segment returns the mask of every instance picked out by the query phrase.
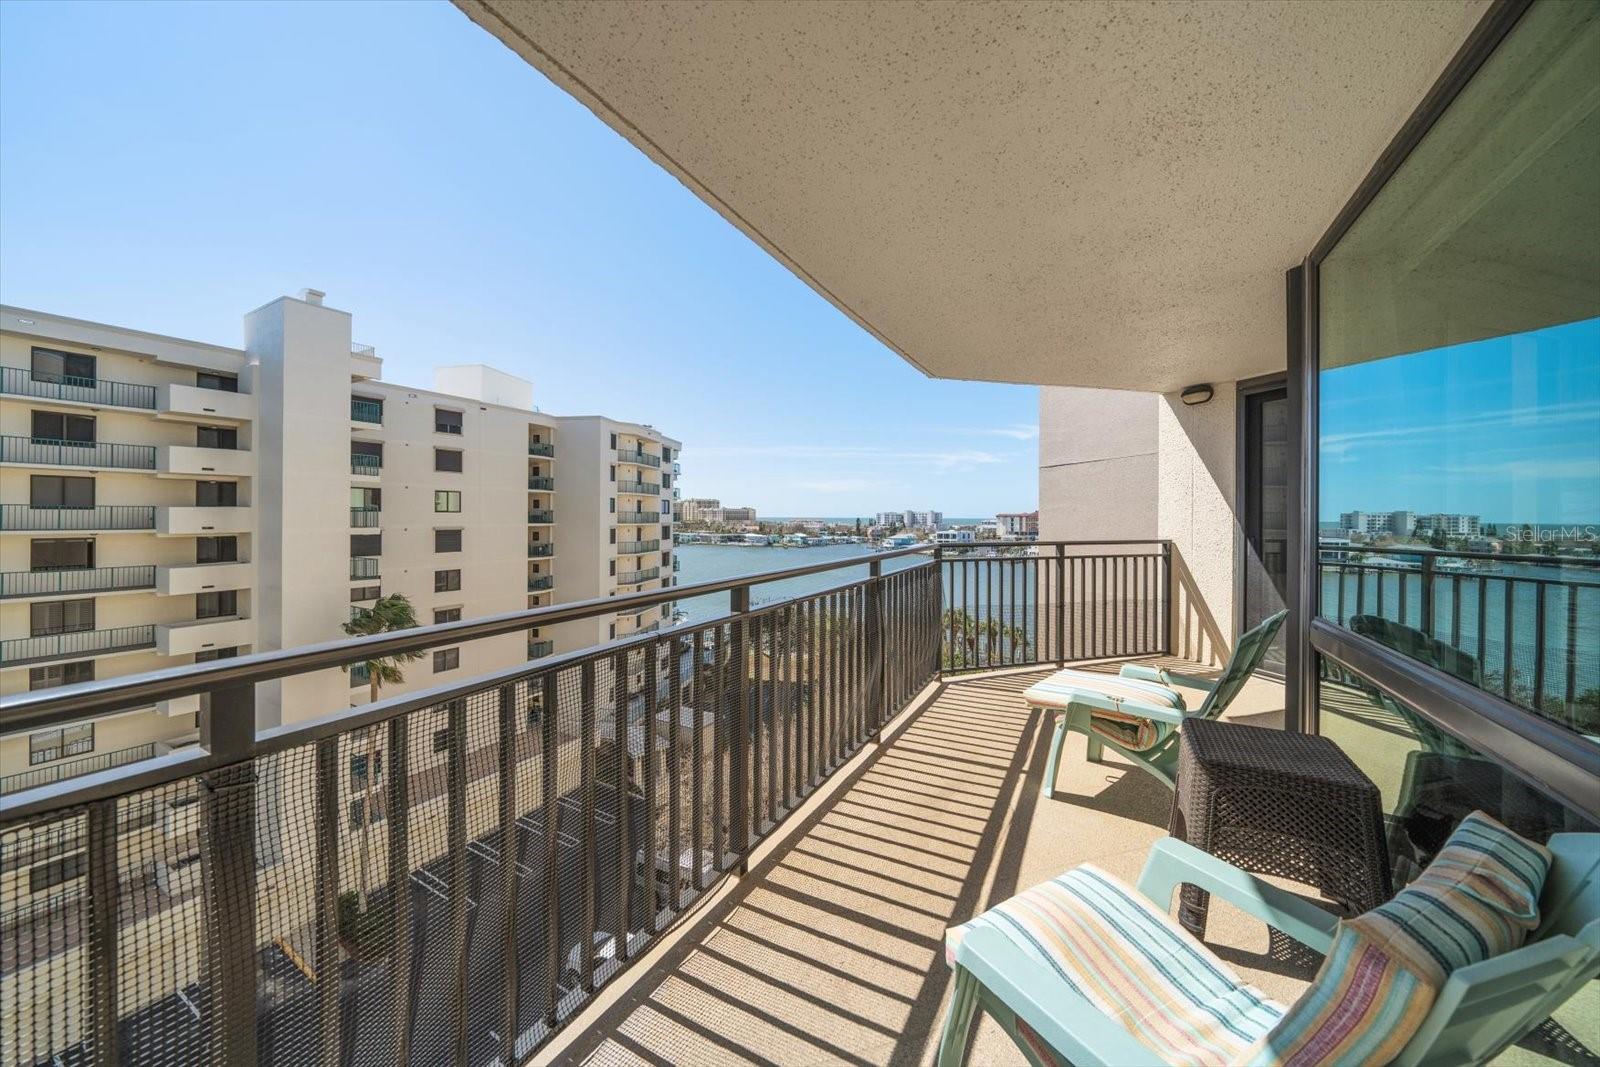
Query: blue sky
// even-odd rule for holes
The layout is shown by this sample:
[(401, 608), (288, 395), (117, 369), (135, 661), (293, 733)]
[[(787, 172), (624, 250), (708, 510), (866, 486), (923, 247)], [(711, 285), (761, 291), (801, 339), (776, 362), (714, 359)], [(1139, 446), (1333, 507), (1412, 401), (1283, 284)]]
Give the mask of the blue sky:
[(1600, 318), (1353, 365), (1321, 375), (1321, 520), (1330, 521), (1350, 510), (1468, 513), (1500, 523), (1589, 524), (1600, 521)]
[(930, 381), (873, 340), (565, 94), (445, 3), (251, 4), (0, 3), (0, 301), (220, 344), (239, 345), (244, 312), (308, 285), (354, 316), (356, 340), (377, 346), (390, 380), (430, 386), (435, 364), (484, 361), (533, 380), (537, 405), (558, 413), (601, 413), (654, 424), (686, 441), (682, 490), (779, 514), (859, 515), (886, 508), (935, 507), (957, 516), (1034, 508), (1037, 497), (1037, 390), (1028, 387)]

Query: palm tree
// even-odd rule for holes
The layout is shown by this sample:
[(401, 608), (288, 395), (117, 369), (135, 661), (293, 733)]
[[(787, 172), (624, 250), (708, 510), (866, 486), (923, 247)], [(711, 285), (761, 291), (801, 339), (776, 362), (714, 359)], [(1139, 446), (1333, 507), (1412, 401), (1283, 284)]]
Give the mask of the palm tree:
[[(353, 608), (350, 620), (341, 627), (350, 636), (366, 636), (394, 632), (416, 627), (418, 622), (408, 598), (397, 593), (381, 597), (368, 608)], [(362, 787), (360, 862), (358, 905), (363, 911), (366, 907), (369, 883), (369, 838), (374, 785), (378, 776), (377, 755), (378, 726), (367, 729), (367, 746)], [(398, 685), (404, 682), (401, 664), (421, 659), (424, 654), (418, 650), (365, 660), (371, 702), (377, 702), (382, 684)]]
[(1009, 662), (1016, 651), (1021, 651), (1025, 657), (1029, 642), (1024, 629), (1003, 623), (1000, 619), (992, 616), (978, 618), (965, 611), (952, 608), (944, 612), (941, 621), (941, 629), (945, 636), (945, 666), (953, 670), (987, 663), (991, 654), (1002, 663)]

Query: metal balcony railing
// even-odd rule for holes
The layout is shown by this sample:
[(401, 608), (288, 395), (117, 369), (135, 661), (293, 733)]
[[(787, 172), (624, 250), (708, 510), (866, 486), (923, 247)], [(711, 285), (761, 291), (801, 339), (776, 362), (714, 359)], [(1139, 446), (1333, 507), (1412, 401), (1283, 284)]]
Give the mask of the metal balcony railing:
[(552, 458), (555, 454), (555, 449), (553, 443), (543, 442), (530, 442), (528, 446), (528, 455), (533, 456)]
[(626, 494), (659, 496), (661, 492), (660, 484), (639, 481), (619, 480), (617, 484), (617, 492)]
[(660, 574), (660, 567), (652, 567), (628, 572), (622, 572), (617, 575), (617, 582), (621, 585), (637, 584), (658, 578)]
[(528, 480), (528, 489), (539, 491), (553, 491), (555, 487), (554, 482), (554, 478), (549, 476), (530, 476)]
[(383, 404), (379, 401), (356, 397), (351, 398), (351, 417), (352, 421), (370, 424), (381, 425), (383, 421)]
[(354, 580), (361, 579), (375, 579), (380, 577), (380, 559), (376, 557), (351, 557), (350, 562), (350, 578)]
[(9, 435), (0, 437), (0, 461), (60, 466), (154, 470), (156, 465), (156, 450), (154, 446), (100, 442), (86, 442)]
[(156, 753), (156, 745), (152, 742), (66, 761), (48, 763), (0, 778), (0, 796), (99, 771), (130, 764), (153, 758)]
[(381, 525), (381, 508), (350, 508), (351, 526), (357, 528), (373, 528)]
[(81, 507), (56, 506), (40, 507), (18, 504), (0, 504), (0, 530), (51, 532), (86, 532), (108, 530), (153, 530), (155, 526), (155, 507), (146, 505), (104, 505)]
[(351, 454), (351, 469), (353, 475), (362, 476), (378, 477), (381, 475), (382, 461), (380, 457), (363, 454)]
[[(1060, 547), (1033, 546), (996, 559), (928, 560), (926, 547), (430, 626), (11, 696), (0, 736), (20, 735), (178, 697), (204, 693), (204, 744), (142, 764), (13, 794), (0, 815), (0, 841), (38, 849), (36, 862), (82, 854), (67, 884), (34, 894), (27, 879), (0, 880), (0, 930), (6, 931), (7, 1058), (19, 1063), (288, 1064), (343, 1061), (352, 1040), (381, 1061), (484, 1064), (529, 1058), (790, 819), (803, 803), (940, 677), (942, 661), (968, 667), (992, 619), (1026, 635), (1005, 644), (1010, 660), (1042, 664), (1074, 647), (1075, 627), (1098, 626), (1100, 599), (1078, 586), (1072, 600), (1040, 597), (1047, 582), (1060, 594), (1079, 565), (1064, 563)], [(728, 615), (557, 655), (530, 639), (543, 659), (349, 708), (343, 694), (324, 713), (257, 730), (253, 693), (260, 683), (577, 621), (633, 614), (712, 593), (728, 595)], [(153, 840), (118, 819), (125, 810), (168, 810), (171, 797), (195, 798), (166, 836)], [(795, 580), (825, 574), (841, 585), (788, 597)], [(1032, 589), (999, 610), (1000, 573)], [(353, 781), (352, 758), (378, 756), (382, 772)], [(967, 582), (966, 623), (952, 617), (955, 579)], [(1150, 561), (1162, 578), (1166, 552), (1093, 557)]]
[(66, 632), (0, 641), (0, 664), (8, 667), (60, 659), (102, 655), (151, 647), (155, 645), (154, 625), (147, 624), (105, 629)]
[(553, 640), (530, 640), (527, 647), (529, 659), (543, 658), (552, 654), (553, 650)]
[(528, 558), (535, 558), (549, 557), (554, 555), (554, 543), (544, 542), (528, 544)]
[(643, 511), (619, 511), (616, 515), (616, 521), (621, 524), (652, 524), (664, 521), (664, 516), (659, 513)]
[(528, 513), (528, 524), (550, 524), (555, 521), (553, 510), (549, 509), (530, 509)]
[(648, 453), (640, 449), (619, 449), (617, 458), (619, 462), (637, 464), (654, 468), (660, 468), (662, 461), (660, 456)]
[(652, 540), (628, 541), (618, 543), (617, 549), (618, 555), (636, 555), (659, 550), (662, 542), (658, 539)]
[(132, 565), (115, 567), (36, 570), (0, 573), (0, 598), (43, 596), (61, 594), (86, 594), (155, 588), (155, 565)]
[(156, 390), (155, 386), (70, 376), (41, 374), (26, 368), (4, 367), (0, 369), (0, 393), (50, 400), (76, 401), (96, 405), (154, 410), (156, 404)]
[(528, 583), (528, 591), (535, 592), (552, 589), (554, 584), (554, 576), (550, 575), (529, 576)]

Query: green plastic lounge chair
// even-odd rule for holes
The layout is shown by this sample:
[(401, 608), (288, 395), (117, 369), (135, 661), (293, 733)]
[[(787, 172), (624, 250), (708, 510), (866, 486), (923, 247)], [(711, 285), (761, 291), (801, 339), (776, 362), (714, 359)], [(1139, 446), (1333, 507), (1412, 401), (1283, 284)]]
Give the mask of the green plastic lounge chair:
[[(1035, 1067), (1060, 1064), (1130, 1066), (1167, 1062), (1129, 1029), (1160, 1030), (1169, 1047), (1193, 1040), (1201, 1043), (1175, 1057), (1183, 1062), (1231, 1062), (1268, 1032), (1286, 1010), (1243, 982), (1208, 947), (1188, 936), (1167, 914), (1173, 893), (1182, 883), (1199, 886), (1325, 956), (1334, 942), (1338, 919), (1311, 903), (1175, 839), (1165, 838), (1153, 847), (1135, 891), (1090, 867), (1081, 867), (988, 913), (946, 940), (955, 981), (937, 1059), (939, 1067), (962, 1065), (973, 1020), (980, 1009), (995, 1019)], [(1600, 833), (1565, 833), (1549, 838), (1553, 861), (1539, 898), (1540, 922), (1521, 947), (1453, 970), (1393, 1063), (1402, 1067), (1483, 1064), (1520, 1039), (1600, 972)], [(1047, 889), (1070, 895), (1103, 914), (1108, 925), (1076, 946), (1090, 957), (1087, 972), (1074, 969), (1073, 961), (1038, 951), (1025, 932), (1031, 913), (1008, 906)], [(1163, 988), (1176, 991), (1184, 1012), (1128, 1014), (1124, 1010), (1147, 999), (1142, 993), (1120, 1000), (1114, 982), (1139, 991)], [(1108, 1007), (1129, 1021), (1127, 1027), (1107, 1013)], [(1049, 922), (1048, 904), (1033, 911)]]
[[(1214, 718), (1225, 710), (1263, 659), (1287, 614), (1287, 610), (1278, 612), (1241, 636), (1233, 653), (1217, 679), (1206, 679), (1139, 664), (1124, 664), (1117, 676), (1072, 669), (1058, 671), (1023, 693), (1029, 706), (1053, 715), (1055, 723), (1043, 789), (1046, 799), (1053, 797), (1066, 731), (1073, 730), (1086, 735), (1088, 760), (1098, 763), (1107, 744), (1174, 790), (1180, 725), (1187, 717)], [(1171, 687), (1174, 683), (1209, 691), (1201, 707), (1191, 712), (1185, 708), (1182, 696)]]

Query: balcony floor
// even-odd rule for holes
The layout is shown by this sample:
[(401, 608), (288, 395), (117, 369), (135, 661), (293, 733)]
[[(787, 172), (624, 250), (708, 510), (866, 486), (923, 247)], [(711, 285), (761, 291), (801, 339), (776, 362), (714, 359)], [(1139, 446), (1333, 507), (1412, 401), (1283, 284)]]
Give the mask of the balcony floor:
[[(941, 943), (944, 930), (1027, 887), (1086, 860), (1130, 881), (1137, 877), (1149, 845), (1165, 833), (1171, 794), (1152, 777), (1126, 763), (1086, 764), (1081, 737), (1070, 738), (1055, 801), (1039, 797), (1048, 744), (1019, 695), (1047, 669), (952, 681), (898, 726), (880, 750), (871, 750), (840, 773), (843, 780), (798, 816), (804, 821), (772, 850), (571, 1046), (539, 1057), (608, 1065), (645, 1063), (916, 1064), (932, 1062), (950, 981)], [(1266, 931), (1221, 903), (1213, 905), (1207, 937), (1225, 957), (1270, 993), (1291, 999), (1310, 975), (1305, 962), (1270, 960)], [(1265, 725), (1281, 724), (1282, 687), (1254, 681), (1227, 718)], [(1022, 1064), (1024, 1059), (987, 1019), (975, 1039), (972, 1064)]]

